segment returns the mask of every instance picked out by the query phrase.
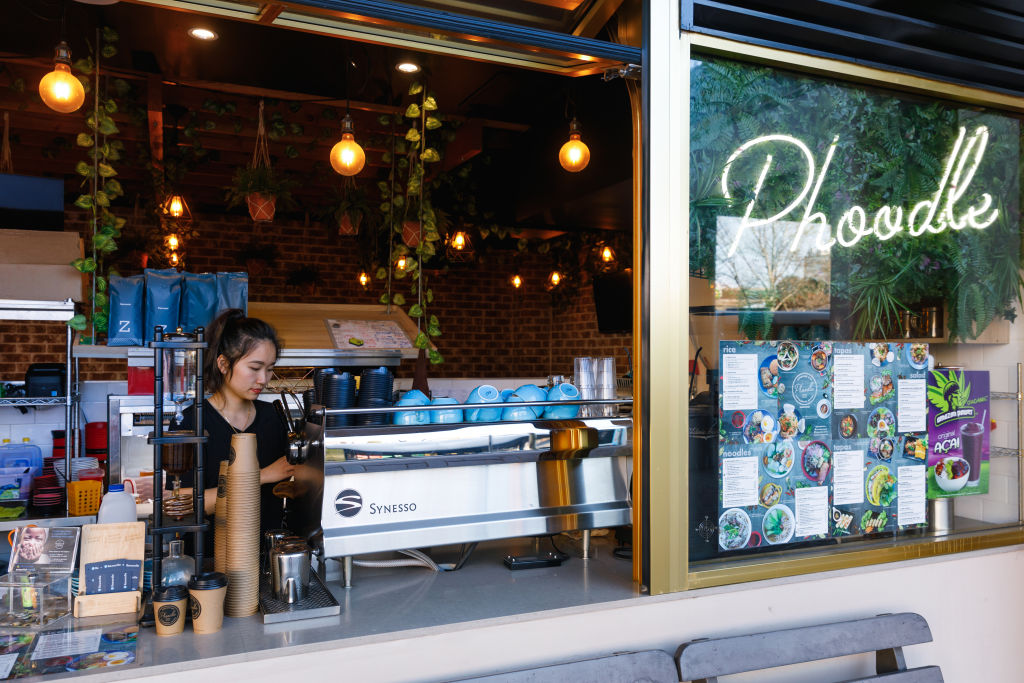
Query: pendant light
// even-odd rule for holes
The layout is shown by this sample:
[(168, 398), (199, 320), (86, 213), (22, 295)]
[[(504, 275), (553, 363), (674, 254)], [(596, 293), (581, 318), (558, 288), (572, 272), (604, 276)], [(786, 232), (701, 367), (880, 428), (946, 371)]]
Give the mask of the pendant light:
[(559, 286), (563, 278), (562, 274), (557, 270), (553, 270), (550, 274), (548, 278), (548, 284), (550, 288), (554, 288)]
[(84, 102), (85, 94), (83, 85), (71, 72), (71, 53), (68, 44), (63, 40), (56, 46), (54, 70), (46, 74), (39, 83), (39, 94), (44, 103), (51, 109), (60, 113), (70, 113), (79, 109)]
[(353, 176), (359, 173), (364, 167), (366, 159), (364, 149), (354, 140), (354, 124), (349, 112), (349, 94), (348, 71), (350, 59), (346, 51), (344, 78), (345, 78), (346, 114), (342, 121), (342, 139), (335, 144), (330, 153), (330, 162), (334, 170), (344, 176)]
[(600, 254), (602, 262), (606, 263), (610, 263), (614, 262), (615, 258), (614, 252), (609, 246), (605, 245), (601, 250), (601, 254)]
[(511, 279), (512, 286), (516, 289), (520, 289), (523, 283), (520, 274), (514, 274)]
[(587, 146), (581, 139), (579, 123), (575, 117), (570, 122), (569, 139), (561, 148), (558, 156), (560, 165), (568, 172), (579, 172), (586, 168), (590, 159), (590, 152)]
[(358, 279), (361, 286), (366, 288), (369, 283), (370, 279), (368, 275), (364, 270), (360, 274)]
[(342, 122), (342, 139), (334, 145), (330, 153), (330, 163), (336, 172), (345, 176), (353, 176), (357, 174), (363, 169), (366, 159), (364, 150), (354, 139), (354, 131), (353, 120), (347, 112)]
[(173, 192), (167, 196), (160, 208), (162, 217), (166, 220), (182, 227), (187, 227), (191, 225), (193, 218), (187, 202), (182, 195)]

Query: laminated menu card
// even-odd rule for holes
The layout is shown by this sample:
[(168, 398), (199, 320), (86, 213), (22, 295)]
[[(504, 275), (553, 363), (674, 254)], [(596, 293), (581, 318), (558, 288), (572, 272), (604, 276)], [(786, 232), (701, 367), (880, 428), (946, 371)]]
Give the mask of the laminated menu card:
[[(924, 523), (924, 454), (927, 447), (925, 395), (928, 344), (775, 341), (771, 342), (725, 341), (720, 343), (720, 448), (719, 549), (727, 551), (816, 540), (829, 536), (850, 536), (890, 531)], [(905, 486), (900, 485), (901, 472), (906, 476)], [(898, 496), (906, 494), (902, 507)]]
[(987, 493), (989, 484), (990, 429), (989, 390), (989, 371), (971, 371), (960, 369), (937, 369), (929, 373), (927, 384), (928, 412), (927, 495), (929, 499)]

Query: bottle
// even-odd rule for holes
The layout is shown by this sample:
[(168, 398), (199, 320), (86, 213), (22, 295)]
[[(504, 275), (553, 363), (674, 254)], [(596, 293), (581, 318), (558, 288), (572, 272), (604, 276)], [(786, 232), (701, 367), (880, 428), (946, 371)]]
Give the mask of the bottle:
[(123, 484), (111, 484), (107, 493), (103, 496), (97, 517), (97, 523), (104, 523), (133, 522), (137, 521), (136, 506), (134, 498), (131, 494), (125, 492)]
[(184, 554), (184, 541), (180, 539), (174, 539), (169, 542), (169, 550), (162, 563), (162, 586), (181, 585), (187, 586), (189, 581), (195, 572), (195, 559)]

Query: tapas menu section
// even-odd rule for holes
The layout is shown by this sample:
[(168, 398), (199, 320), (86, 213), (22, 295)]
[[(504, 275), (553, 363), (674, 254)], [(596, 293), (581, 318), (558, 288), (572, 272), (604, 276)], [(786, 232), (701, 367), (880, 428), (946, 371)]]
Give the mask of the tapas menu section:
[(719, 548), (729, 551), (891, 531), (925, 523), (925, 489), (928, 446), (926, 391), (928, 344), (772, 341), (725, 341), (720, 343)]

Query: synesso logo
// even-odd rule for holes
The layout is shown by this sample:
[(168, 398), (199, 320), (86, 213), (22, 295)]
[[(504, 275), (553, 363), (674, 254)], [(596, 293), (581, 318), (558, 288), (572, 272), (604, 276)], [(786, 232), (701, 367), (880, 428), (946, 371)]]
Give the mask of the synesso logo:
[(344, 517), (352, 517), (358, 514), (361, 510), (363, 506), (363, 500), (361, 494), (357, 491), (351, 489), (347, 489), (340, 492), (335, 499), (335, 507), (338, 513)]

